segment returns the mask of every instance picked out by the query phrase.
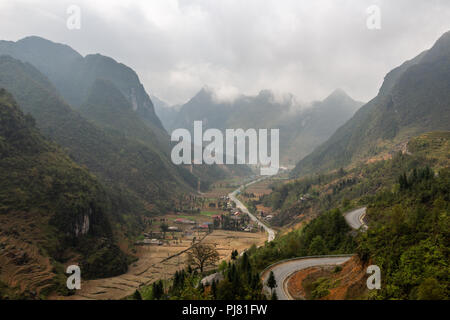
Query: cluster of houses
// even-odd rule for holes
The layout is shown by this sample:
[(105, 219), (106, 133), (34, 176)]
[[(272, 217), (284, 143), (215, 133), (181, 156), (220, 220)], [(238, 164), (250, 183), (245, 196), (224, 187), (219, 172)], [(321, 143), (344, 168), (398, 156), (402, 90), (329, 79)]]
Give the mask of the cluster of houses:
[[(235, 206), (228, 196), (221, 196), (217, 207), (225, 208), (226, 213), (213, 215), (211, 217), (213, 222), (204, 222), (198, 223), (197, 221), (185, 218), (178, 218), (173, 221), (177, 226), (168, 226), (165, 232), (161, 231), (152, 231), (143, 234), (144, 239), (136, 242), (136, 245), (159, 246), (164, 244), (166, 231), (174, 236), (175, 233), (183, 233), (183, 237), (190, 237), (197, 231), (211, 231), (215, 228), (222, 228), (226, 230), (240, 230), (246, 232), (253, 232), (258, 229), (258, 225), (251, 222), (248, 216)], [(263, 212), (261, 212), (261, 218), (267, 221), (273, 218), (271, 215), (265, 216)], [(168, 224), (168, 219), (162, 217), (159, 221)], [(208, 206), (212, 207), (211, 204)]]
[(179, 218), (175, 220), (175, 223), (178, 224), (190, 225), (194, 226), (191, 228), (194, 230), (208, 230), (210, 229), (210, 225), (214, 225), (213, 224), (212, 222), (207, 222), (200, 224), (193, 220), (183, 218)]
[(183, 218), (177, 218), (175, 221), (176, 224), (180, 224), (195, 225), (196, 223), (196, 221), (191, 220)]
[(263, 220), (268, 222), (272, 220), (273, 219), (273, 215), (266, 215), (262, 210), (260, 213), (260, 218)]
[(153, 232), (149, 233), (145, 233), (143, 234), (145, 238), (136, 242), (135, 245), (155, 246), (159, 246), (163, 245), (163, 242), (160, 240), (162, 237), (161, 233), (157, 232)]
[(137, 241), (136, 244), (139, 245), (152, 245), (159, 246), (163, 245), (163, 242), (161, 240), (157, 239), (153, 239), (145, 238), (145, 239), (141, 241)]

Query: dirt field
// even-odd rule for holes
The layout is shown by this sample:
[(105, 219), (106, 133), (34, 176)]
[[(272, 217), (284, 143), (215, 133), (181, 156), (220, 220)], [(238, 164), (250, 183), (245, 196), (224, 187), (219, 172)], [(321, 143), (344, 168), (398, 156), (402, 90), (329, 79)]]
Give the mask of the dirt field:
[(298, 272), (288, 279), (288, 283), (287, 284), (289, 292), (294, 299), (301, 300), (310, 298), (311, 292), (311, 287), (314, 282), (323, 277), (330, 280), (331, 285), (327, 294), (320, 298), (322, 300), (332, 300), (365, 299), (368, 293), (366, 285), (366, 280), (367, 276), (363, 267), (357, 258), (353, 258), (342, 265), (342, 270), (337, 272), (334, 271), (335, 267), (325, 266), (327, 267), (313, 267)]
[[(191, 240), (183, 240), (182, 243), (161, 246), (146, 246), (138, 248), (138, 252), (139, 260), (130, 266), (126, 274), (111, 278), (104, 279), (83, 281), (81, 290), (77, 291), (75, 295), (68, 297), (50, 297), (53, 299), (68, 299), (72, 300), (93, 299), (99, 299), (103, 300), (112, 299), (120, 299), (132, 294), (140, 285), (149, 284), (157, 280), (172, 277), (176, 270), (184, 268), (187, 255), (185, 253), (161, 263), (161, 261), (175, 254), (187, 249), (191, 244)], [(202, 242), (215, 244), (222, 260), (229, 258), (232, 250), (236, 249), (240, 252), (254, 244), (261, 245), (266, 241), (266, 233), (247, 233), (217, 230), (207, 236)]]

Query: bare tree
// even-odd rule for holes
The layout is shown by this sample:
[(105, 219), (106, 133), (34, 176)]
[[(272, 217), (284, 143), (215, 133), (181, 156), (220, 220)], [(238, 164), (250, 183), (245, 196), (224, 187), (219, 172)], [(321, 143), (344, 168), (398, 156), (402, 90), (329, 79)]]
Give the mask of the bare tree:
[(214, 266), (219, 260), (219, 253), (212, 244), (203, 244), (199, 243), (199, 244), (194, 245), (188, 253), (188, 263), (200, 270), (201, 274), (203, 272), (205, 267), (210, 266)]

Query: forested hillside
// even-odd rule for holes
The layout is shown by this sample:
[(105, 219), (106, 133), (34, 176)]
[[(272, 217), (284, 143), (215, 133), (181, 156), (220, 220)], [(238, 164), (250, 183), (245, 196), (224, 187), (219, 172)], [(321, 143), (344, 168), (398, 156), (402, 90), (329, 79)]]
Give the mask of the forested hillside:
[(326, 142), (299, 163), (293, 172), (293, 176), (302, 176), (314, 173), (342, 167), (372, 158), (385, 156), (395, 150), (400, 150), (405, 142), (410, 138), (421, 133), (431, 131), (450, 130), (450, 31), (441, 37), (431, 49), (389, 73), (377, 97), (364, 106)]
[(289, 183), (273, 186), (273, 192), (260, 200), (266, 205), (273, 208), (277, 213), (272, 222), (276, 225), (294, 224), (336, 207), (340, 207), (345, 210), (355, 206), (362, 206), (368, 202), (367, 197), (381, 190), (391, 190), (398, 181), (398, 177), (402, 174), (421, 167), (430, 167), (437, 171), (450, 165), (449, 161), (450, 157), (450, 132), (436, 132), (424, 134), (411, 140), (407, 145), (407, 151), (395, 154), (392, 159), (359, 165), (352, 169), (346, 170), (342, 169), (334, 172), (313, 175), (301, 178)]
[(9, 55), (24, 62), (28, 62), (34, 66), (49, 79), (64, 99), (71, 105), (76, 108), (80, 107), (85, 101), (90, 93), (92, 86), (97, 79), (102, 79), (110, 81), (121, 91), (136, 112), (161, 140), (167, 140), (167, 135), (164, 131), (160, 122), (154, 111), (153, 104), (135, 72), (130, 68), (108, 57), (97, 54), (83, 56), (69, 46), (52, 42), (43, 38), (32, 36), (20, 40), (16, 42), (8, 41), (0, 41), (0, 55)]
[(53, 290), (65, 290), (65, 277), (60, 277), (64, 271), (62, 264), (75, 257), (79, 257), (84, 271), (84, 278), (114, 276), (127, 270), (127, 259), (116, 245), (111, 226), (112, 212), (112, 203), (107, 193), (95, 177), (69, 159), (59, 147), (43, 138), (36, 127), (34, 117), (23, 114), (10, 94), (0, 88), (0, 253), (0, 299), (19, 297), (41, 298)]
[[(140, 81), (135, 71), (123, 64), (117, 62), (113, 59), (99, 54), (88, 55), (84, 57), (67, 45), (56, 43), (39, 37), (31, 36), (15, 42), (9, 41), (0, 41), (0, 55), (7, 55), (23, 62), (28, 62), (40, 72), (53, 87), (58, 96), (75, 110), (93, 108), (93, 112), (84, 112), (83, 116), (104, 128), (108, 127), (107, 137), (114, 142), (121, 140), (120, 144), (127, 144), (129, 149), (130, 164), (134, 161), (141, 162), (132, 166), (139, 171), (146, 159), (151, 159), (150, 166), (146, 170), (153, 175), (150, 183), (162, 182), (162, 189), (167, 183), (158, 177), (163, 167), (172, 181), (179, 183), (179, 188), (169, 187), (171, 191), (179, 191), (197, 187), (197, 180), (200, 179), (202, 190), (206, 190), (210, 184), (219, 179), (233, 175), (247, 175), (251, 173), (247, 167), (241, 166), (235, 169), (216, 166), (209, 168), (202, 166), (197, 166), (193, 176), (186, 168), (173, 166), (170, 159), (171, 142), (168, 135), (155, 112), (152, 101)], [(119, 100), (115, 101), (107, 96), (106, 92), (114, 92)], [(136, 151), (142, 141), (145, 145), (141, 153), (136, 155)], [(137, 188), (146, 188), (145, 182), (139, 182)], [(116, 118), (112, 116), (121, 117), (126, 115), (126, 119)], [(100, 105), (96, 106), (92, 104), (93, 100)], [(124, 148), (120, 157), (124, 157)], [(149, 189), (154, 192), (154, 186)], [(143, 133), (146, 137), (141, 140)]]
[(0, 86), (5, 88), (12, 93), (25, 112), (28, 112), (35, 117), (37, 125), (45, 135), (51, 138), (64, 148), (75, 162), (85, 166), (96, 175), (119, 196), (122, 194), (123, 202), (128, 202), (128, 206), (140, 207), (155, 208), (155, 212), (170, 205), (170, 198), (179, 191), (188, 190), (186, 181), (196, 188), (197, 180), (188, 171), (176, 167), (152, 147), (122, 134), (112, 134), (104, 130), (87, 120), (74, 110), (59, 97), (56, 91), (46, 78), (30, 64), (26, 64), (7, 56), (1, 56), (0, 61)]
[[(259, 248), (253, 247), (240, 256), (236, 252), (229, 263), (221, 263), (216, 271), (224, 275), (223, 279), (206, 285), (196, 285), (203, 275), (189, 266), (184, 270), (177, 272), (171, 280), (168, 291), (163, 291), (161, 282), (155, 282), (152, 287), (142, 289), (143, 299), (164, 299), (170, 297), (174, 299), (234, 299), (257, 300), (269, 297), (261, 296), (262, 285), (259, 278), (259, 273), (273, 263), (286, 259), (303, 256), (356, 253), (351, 263), (359, 266), (343, 276), (347, 280), (351, 279), (362, 282), (356, 284), (363, 299), (392, 299), (423, 300), (448, 299), (450, 284), (449, 251), (450, 209), (449, 132), (425, 134), (410, 141), (408, 149), (415, 151), (410, 155), (398, 155), (392, 160), (380, 161), (377, 166), (358, 171), (358, 175), (366, 175), (364, 180), (350, 186), (340, 183), (334, 184), (339, 175), (321, 176), (320, 180), (329, 180), (334, 182), (323, 182), (331, 189), (341, 185), (342, 189), (334, 189), (341, 199), (346, 195), (350, 196), (354, 188), (359, 202), (368, 208), (365, 220), (369, 227), (367, 231), (352, 231), (344, 219), (343, 212), (352, 206), (351, 200), (328, 205), (335, 208), (339, 206), (344, 210), (335, 209), (322, 212), (300, 228), (281, 236)], [(346, 284), (323, 277), (312, 283), (312, 299), (326, 297), (333, 288), (347, 290)], [(351, 273), (365, 270), (370, 264), (381, 267), (381, 290), (365, 291), (366, 277)], [(287, 194), (303, 188), (300, 181), (296, 184), (288, 184)], [(337, 278), (344, 267), (337, 267), (329, 273)], [(361, 198), (357, 195), (361, 190), (367, 190)]]
[(381, 299), (418, 299), (435, 300), (448, 299), (450, 292), (449, 240), (450, 236), (450, 171), (448, 167), (437, 172), (425, 167), (405, 173), (399, 177), (398, 190), (379, 192), (368, 200), (369, 205), (367, 217), (370, 226), (368, 232), (360, 235), (357, 252), (363, 262), (370, 262), (377, 265), (381, 268), (383, 276), (381, 290), (372, 296)]

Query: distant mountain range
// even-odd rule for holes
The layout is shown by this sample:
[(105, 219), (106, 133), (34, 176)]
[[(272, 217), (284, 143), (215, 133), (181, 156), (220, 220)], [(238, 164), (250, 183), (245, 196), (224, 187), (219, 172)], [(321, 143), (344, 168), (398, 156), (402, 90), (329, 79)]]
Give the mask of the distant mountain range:
[(364, 162), (388, 156), (394, 152), (402, 149), (410, 138), (422, 133), (432, 131), (444, 131), (450, 129), (450, 32), (446, 32), (435, 44), (430, 50), (424, 52), (393, 70), (387, 75), (378, 95), (359, 110), (346, 124), (341, 127), (323, 144), (307, 157), (300, 161), (293, 172), (293, 176), (300, 176), (347, 166), (356, 162)]
[(97, 79), (102, 79), (111, 81), (131, 104), (133, 108), (151, 129), (158, 135), (165, 135), (160, 121), (154, 111), (153, 104), (138, 77), (135, 71), (123, 64), (117, 62), (112, 58), (98, 54), (91, 54), (84, 57), (67, 45), (57, 43), (35, 36), (30, 36), (16, 42), (8, 41), (0, 41), (0, 55), (9, 55), (21, 61), (30, 63), (46, 76), (55, 87), (60, 95), (74, 108), (78, 108), (84, 103), (90, 92), (92, 86)]
[[(446, 133), (421, 136), (408, 145), (409, 139), (425, 132), (450, 130), (450, 33), (446, 33), (427, 51), (390, 72), (386, 77), (377, 97), (364, 105), (338, 89), (322, 101), (314, 102), (308, 107), (300, 106), (291, 95), (279, 100), (270, 90), (264, 90), (255, 96), (240, 96), (232, 101), (219, 100), (212, 89), (204, 88), (184, 105), (173, 107), (154, 97), (155, 105), (132, 69), (102, 55), (82, 56), (70, 47), (37, 37), (30, 37), (14, 42), (0, 40), (0, 289), (12, 298), (41, 298), (54, 291), (66, 294), (63, 264), (74, 259), (83, 265), (83, 277), (107, 277), (122, 273), (127, 269), (129, 258), (118, 246), (118, 238), (134, 239), (142, 231), (144, 217), (169, 212), (175, 208), (175, 202), (185, 195), (194, 193), (200, 180), (203, 188), (215, 181), (235, 175), (249, 175), (251, 170), (246, 166), (175, 166), (170, 159), (171, 144), (168, 132), (182, 127), (192, 131), (194, 121), (201, 120), (206, 128), (280, 129), (280, 152), (282, 165), (297, 165), (291, 174), (296, 177), (353, 166), (367, 172), (367, 166), (355, 165), (389, 157), (400, 150), (407, 154), (431, 152), (430, 145), (448, 138)], [(299, 214), (298, 206), (290, 206), (293, 202), (304, 205), (301, 199), (306, 192), (315, 198), (315, 184), (331, 183), (337, 178), (346, 178), (332, 187), (325, 185), (321, 195), (329, 205), (338, 203), (339, 188), (349, 188), (348, 192), (362, 194), (368, 190), (377, 190), (385, 179), (383, 167), (372, 166), (378, 180), (363, 181), (355, 187), (359, 174), (349, 177), (344, 169), (327, 174), (328, 180), (323, 180), (324, 175), (308, 178), (290, 186), (284, 185), (271, 196), (283, 214), (273, 220), (282, 224)], [(446, 163), (448, 156), (442, 148), (435, 148), (441, 157), (431, 161)], [(397, 178), (400, 168), (393, 168), (389, 181)], [(16, 270), (32, 270), (22, 273)]]
[[(211, 168), (199, 167), (192, 173), (184, 168), (173, 165), (170, 159), (171, 144), (169, 138), (154, 110), (153, 104), (135, 72), (130, 68), (108, 57), (97, 54), (84, 57), (67, 45), (60, 44), (38, 37), (28, 37), (16, 42), (0, 41), (0, 52), (3, 68), (0, 72), (0, 84), (14, 95), (26, 112), (30, 112), (36, 119), (38, 125), (46, 135), (51, 137), (60, 145), (67, 148), (73, 159), (101, 177), (105, 183), (124, 189), (141, 199), (146, 207), (153, 207), (155, 202), (162, 204), (178, 192), (190, 192), (197, 188), (198, 176), (202, 181), (202, 186), (206, 187), (216, 179), (223, 178), (236, 173), (217, 166)], [(52, 92), (46, 99), (52, 100), (51, 104), (45, 104), (33, 98), (37, 91), (43, 97), (47, 96), (46, 91)], [(250, 174), (250, 169), (241, 167), (236, 168), (237, 174)], [(23, 93), (23, 87), (29, 88), (30, 93)]]
[[(150, 99), (133, 70), (107, 57), (96, 55), (84, 58), (70, 48), (41, 38), (31, 37), (15, 42), (0, 41), (0, 154), (0, 205), (2, 249), (0, 256), (0, 288), (15, 286), (17, 265), (40, 266), (22, 281), (21, 294), (42, 295), (65, 287), (60, 276), (63, 272), (61, 263), (77, 255), (84, 271), (83, 278), (111, 276), (126, 272), (129, 260), (117, 245), (117, 238), (131, 240), (143, 230), (143, 216), (156, 215), (172, 211), (182, 195), (195, 193), (199, 185), (204, 189), (213, 182), (236, 174), (243, 175), (252, 173), (247, 166), (236, 166), (235, 170), (218, 166), (196, 166), (192, 169), (174, 165), (170, 158), (171, 143), (168, 135), (155, 113)], [(11, 236), (11, 227), (16, 234)]]
[(293, 165), (332, 135), (336, 129), (347, 121), (362, 104), (352, 99), (342, 90), (337, 90), (323, 101), (313, 103), (309, 108), (302, 108), (295, 100), (293, 96), (287, 96), (283, 99), (277, 99), (271, 91), (265, 89), (255, 96), (240, 96), (231, 102), (221, 101), (216, 98), (213, 89), (204, 88), (185, 104), (177, 107), (170, 107), (166, 104), (160, 103), (157, 108), (157, 112), (161, 117), (164, 125), (169, 132), (179, 128), (187, 128), (192, 134), (194, 121), (201, 120), (206, 128), (216, 128), (221, 130), (242, 128), (247, 129), (251, 128), (260, 129), (280, 129), (280, 160), (283, 165)]
[[(184, 169), (174, 166), (168, 157), (161, 149), (151, 131), (139, 118), (134, 117), (129, 104), (119, 91), (115, 91), (116, 104), (102, 103), (102, 99), (108, 99), (110, 92), (101, 92), (100, 84), (93, 86), (92, 91), (86, 103), (91, 103), (92, 110), (89, 114), (93, 119), (85, 118), (79, 112), (89, 113), (82, 109), (76, 111), (59, 96), (57, 91), (46, 77), (31, 65), (7, 56), (0, 56), (0, 87), (7, 89), (16, 99), (24, 112), (30, 113), (36, 120), (38, 128), (47, 136), (64, 148), (74, 161), (85, 166), (102, 180), (106, 185), (130, 194), (129, 203), (140, 203), (146, 207), (152, 206), (155, 201), (169, 200), (177, 191), (187, 190), (190, 181), (192, 187), (196, 187), (196, 178)], [(102, 111), (106, 114), (121, 114), (113, 122), (112, 117), (105, 117), (101, 123), (98, 116)], [(138, 124), (141, 124), (141, 139), (137, 139)], [(125, 132), (127, 127), (134, 127), (135, 131)], [(123, 128), (113, 127), (120, 124), (125, 124)], [(148, 134), (146, 141), (143, 137), (144, 133)], [(98, 103), (94, 108), (91, 101)], [(127, 106), (130, 110), (127, 114)]]

